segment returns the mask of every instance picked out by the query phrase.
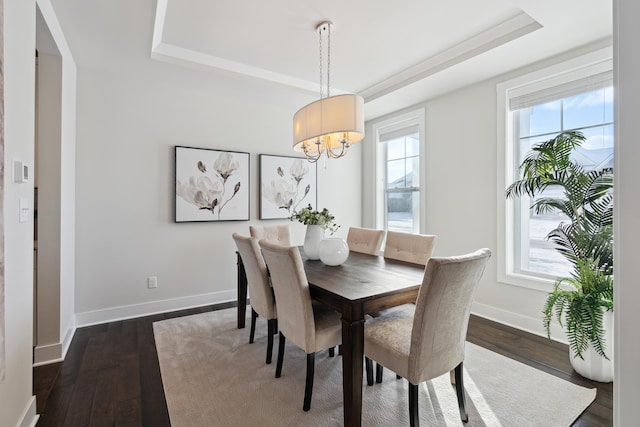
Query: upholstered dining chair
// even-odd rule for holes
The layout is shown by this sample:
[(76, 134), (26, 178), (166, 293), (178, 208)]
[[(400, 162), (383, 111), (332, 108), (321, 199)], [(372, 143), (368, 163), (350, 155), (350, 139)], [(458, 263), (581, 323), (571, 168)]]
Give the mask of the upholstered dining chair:
[(437, 236), (431, 235), (414, 234), (394, 231), (388, 231), (386, 235), (386, 239), (384, 251), (384, 257), (397, 260), (409, 262), (422, 265), (426, 265), (433, 253), (437, 240)]
[(380, 230), (354, 227), (350, 227), (347, 236), (347, 242), (350, 251), (351, 251), (374, 255), (378, 255), (380, 251), (385, 234), (385, 230)]
[(291, 246), (290, 237), (290, 226), (286, 223), (281, 225), (275, 225), (253, 226), (249, 226), (250, 236), (255, 238), (257, 240), (265, 239), (285, 246)]
[[(384, 257), (386, 258), (409, 262), (426, 266), (433, 253), (437, 240), (437, 235), (429, 235), (415, 234), (393, 231), (388, 231), (386, 237), (384, 252)], [(414, 304), (406, 304), (401, 306), (395, 307), (370, 314), (375, 317), (382, 316), (392, 311), (404, 310), (405, 311), (413, 312)], [(377, 363), (376, 368), (376, 382), (381, 383), (383, 374), (383, 366)], [(371, 363), (368, 359), (367, 364)], [(371, 373), (367, 372), (368, 376)], [(397, 375), (398, 379), (401, 377)]]
[[(482, 249), (463, 256), (430, 259), (427, 265), (413, 315), (409, 312), (402, 310), (390, 312), (386, 315), (365, 322), (365, 355), (397, 373), (409, 381), (409, 410), (411, 427), (419, 426), (418, 403), (418, 384), (433, 379), (453, 370), (460, 415), (463, 422), (468, 422), (463, 383), (463, 365), (466, 336), (472, 301), (478, 284), (491, 253), (489, 249)], [(367, 378), (371, 377), (371, 364), (367, 363)]]
[(267, 337), (267, 344), (266, 363), (270, 364), (272, 360), (273, 338), (277, 331), (277, 314), (274, 295), (271, 286), (266, 264), (262, 256), (258, 242), (255, 238), (243, 236), (233, 232), (233, 238), (244, 265), (250, 297), (250, 303), (252, 312), (249, 343), (254, 343), (256, 320), (259, 315), (266, 319), (268, 328)]
[(341, 343), (341, 318), (340, 314), (319, 304), (312, 304), (307, 280), (301, 256), (297, 247), (285, 247), (266, 240), (260, 240), (259, 244), (270, 273), (272, 284), (278, 306), (279, 344), (275, 378), (281, 377), (286, 338), (306, 353), (306, 377), (303, 410), (307, 412), (310, 408), (314, 379), (315, 353), (321, 350), (332, 348)]

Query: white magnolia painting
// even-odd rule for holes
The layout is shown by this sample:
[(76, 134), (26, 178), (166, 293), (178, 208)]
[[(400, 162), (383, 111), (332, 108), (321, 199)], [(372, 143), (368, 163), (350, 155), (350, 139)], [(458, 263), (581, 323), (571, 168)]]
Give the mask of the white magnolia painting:
[(268, 155), (261, 154), (260, 159), (260, 219), (279, 219), (288, 218), (297, 210), (310, 204), (315, 207), (317, 190), (316, 185), (316, 163), (310, 163), (304, 158)]
[(177, 146), (175, 146), (175, 222), (181, 222), (244, 220), (249, 220), (249, 153)]

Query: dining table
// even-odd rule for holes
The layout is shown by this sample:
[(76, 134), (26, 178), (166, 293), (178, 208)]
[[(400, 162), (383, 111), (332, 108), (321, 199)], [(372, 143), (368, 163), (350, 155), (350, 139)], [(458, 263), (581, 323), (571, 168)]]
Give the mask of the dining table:
[[(315, 300), (341, 313), (342, 328), (343, 401), (344, 411), (344, 426), (361, 426), (362, 418), (362, 400), (364, 345), (364, 327), (367, 314), (411, 302), (415, 302), (424, 276), (424, 266), (391, 259), (380, 256), (365, 254), (351, 251), (346, 261), (338, 266), (328, 266), (317, 260), (308, 259), (301, 248), (302, 258), (311, 296)], [(244, 327), (246, 308), (246, 278), (240, 257), (238, 254), (238, 328)]]

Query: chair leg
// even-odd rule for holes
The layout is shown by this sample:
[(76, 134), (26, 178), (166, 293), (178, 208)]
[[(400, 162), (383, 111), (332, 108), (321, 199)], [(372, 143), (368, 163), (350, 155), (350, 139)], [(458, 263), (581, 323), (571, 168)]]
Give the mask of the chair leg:
[(335, 355), (335, 349), (336, 348), (332, 347), (330, 348), (329, 349), (329, 357), (334, 357)]
[(408, 382), (409, 405), (409, 409), (410, 427), (419, 427), (418, 399), (418, 386)]
[(338, 355), (342, 355), (342, 344), (339, 344), (338, 349)]
[(374, 384), (373, 375), (372, 359), (365, 357), (366, 377), (368, 386), (372, 386)]
[(279, 336), (279, 344), (277, 360), (276, 371), (275, 377), (280, 378), (282, 370), (283, 360), (284, 351), (285, 347), (285, 336), (280, 331)]
[(381, 364), (377, 363), (376, 366), (376, 382), (378, 383), (382, 383), (383, 371), (383, 367)]
[(251, 325), (250, 328), (250, 334), (249, 343), (253, 343), (254, 341), (255, 329), (256, 319), (258, 316), (258, 315), (252, 307)]
[(267, 346), (266, 361), (267, 364), (271, 364), (272, 360), (273, 340), (273, 336), (275, 333), (276, 323), (276, 319), (269, 319), (268, 322), (268, 332), (267, 336), (268, 340)]
[(455, 385), (461, 419), (464, 423), (468, 423), (468, 415), (465, 406), (465, 395), (463, 383), (463, 361), (455, 368)]
[(314, 376), (315, 357), (315, 353), (308, 353), (307, 356), (307, 367), (305, 387), (305, 391), (303, 407), (303, 411), (309, 411), (311, 402), (313, 388)]

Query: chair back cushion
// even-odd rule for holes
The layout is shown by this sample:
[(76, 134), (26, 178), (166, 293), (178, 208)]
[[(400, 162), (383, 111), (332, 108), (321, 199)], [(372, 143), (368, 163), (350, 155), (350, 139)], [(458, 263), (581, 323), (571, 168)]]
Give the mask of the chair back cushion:
[(401, 232), (387, 231), (384, 253), (384, 257), (413, 263), (422, 265), (426, 265), (433, 253), (437, 240), (437, 236), (433, 235), (425, 235), (405, 233)]
[(278, 327), (287, 339), (308, 353), (315, 352), (315, 329), (314, 316), (308, 284), (301, 257), (297, 247), (283, 246), (263, 239), (259, 241), (263, 256), (268, 267), (278, 307)]
[(249, 227), (251, 237), (254, 237), (258, 241), (263, 239), (286, 246), (291, 246), (290, 237), (290, 227), (287, 223), (282, 225), (253, 226)]
[(415, 384), (437, 377), (455, 368), (464, 358), (464, 347), (472, 302), (478, 284), (491, 253), (489, 249), (481, 249), (473, 253), (461, 256), (442, 258), (431, 258), (426, 267), (423, 282), (417, 299), (411, 337), (411, 347), (409, 357), (408, 380)]
[(350, 227), (347, 236), (347, 241), (350, 251), (351, 251), (375, 255), (379, 254), (385, 234), (385, 230), (379, 230), (354, 227)]
[(260, 248), (256, 239), (244, 236), (234, 233), (233, 238), (243, 263), (247, 279), (251, 306), (258, 314), (268, 320), (276, 317), (276, 311), (273, 294), (266, 265), (261, 253)]

